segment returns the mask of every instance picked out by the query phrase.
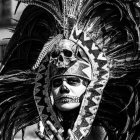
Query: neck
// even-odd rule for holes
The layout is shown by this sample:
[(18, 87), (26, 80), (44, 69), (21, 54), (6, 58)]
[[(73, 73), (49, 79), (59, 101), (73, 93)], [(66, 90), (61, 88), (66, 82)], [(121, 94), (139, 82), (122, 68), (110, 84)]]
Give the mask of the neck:
[(79, 113), (80, 107), (77, 108), (69, 111), (61, 111), (57, 109), (58, 115), (61, 121), (61, 125), (63, 126), (64, 130), (64, 137), (67, 136), (68, 129), (72, 129), (77, 118)]

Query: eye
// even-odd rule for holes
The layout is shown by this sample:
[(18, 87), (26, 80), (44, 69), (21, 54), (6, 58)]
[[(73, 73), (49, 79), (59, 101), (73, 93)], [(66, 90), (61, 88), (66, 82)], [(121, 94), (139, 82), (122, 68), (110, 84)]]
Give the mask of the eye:
[(80, 85), (81, 81), (80, 78), (76, 77), (69, 77), (68, 79), (67, 77), (67, 82), (69, 85), (76, 86)]
[(56, 50), (51, 53), (52, 58), (55, 58), (59, 56), (60, 52), (59, 50)]
[(57, 78), (52, 81), (52, 85), (55, 89), (56, 88), (62, 85), (63, 81), (62, 82), (62, 78)]
[(72, 52), (70, 50), (64, 49), (63, 52), (66, 57), (72, 57)]

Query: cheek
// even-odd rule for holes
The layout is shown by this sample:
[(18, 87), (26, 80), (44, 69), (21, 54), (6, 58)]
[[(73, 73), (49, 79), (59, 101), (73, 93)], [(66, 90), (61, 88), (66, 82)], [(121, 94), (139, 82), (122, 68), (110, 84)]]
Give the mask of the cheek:
[(59, 92), (59, 88), (52, 88), (52, 93), (53, 97), (56, 97), (57, 96)]
[(71, 87), (71, 92), (72, 92), (74, 96), (80, 97), (86, 90), (86, 87), (83, 85), (82, 85), (75, 87)]

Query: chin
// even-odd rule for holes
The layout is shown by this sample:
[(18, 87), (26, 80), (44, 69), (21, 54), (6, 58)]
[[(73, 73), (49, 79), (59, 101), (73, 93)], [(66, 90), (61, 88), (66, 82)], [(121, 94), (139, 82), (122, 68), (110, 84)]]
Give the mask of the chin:
[(58, 104), (56, 105), (59, 110), (62, 111), (69, 111), (74, 109), (78, 107), (79, 107), (80, 103), (65, 103), (61, 104)]

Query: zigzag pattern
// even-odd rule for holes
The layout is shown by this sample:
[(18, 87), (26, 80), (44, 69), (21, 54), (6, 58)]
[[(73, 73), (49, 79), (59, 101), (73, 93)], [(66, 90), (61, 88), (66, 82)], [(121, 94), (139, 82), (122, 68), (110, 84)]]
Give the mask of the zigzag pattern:
[[(109, 71), (107, 58), (105, 57), (104, 53), (99, 50), (99, 49), (91, 39), (88, 35), (87, 37), (87, 32), (84, 32), (82, 35), (82, 27), (81, 29), (77, 29), (79, 28), (75, 26), (71, 34), (70, 39), (79, 44), (80, 44), (92, 60), (91, 59), (93, 66), (93, 72), (94, 82), (90, 85), (92, 89), (92, 94), (90, 90), (86, 95), (84, 95), (88, 97), (84, 97), (82, 104), (82, 109), (81, 109), (79, 114), (80, 114), (77, 119), (74, 126), (73, 131), (77, 137), (77, 139), (81, 139), (86, 136), (95, 118), (99, 105), (100, 101), (102, 96), (103, 90), (108, 80), (109, 76)], [(88, 46), (91, 46), (91, 48), (88, 48)], [(80, 38), (79, 40), (79, 36), (80, 34)], [(87, 30), (89, 30), (88, 27)], [(87, 112), (88, 109), (88, 113), (85, 112)], [(90, 28), (92, 28), (91, 26)], [(88, 114), (88, 117), (87, 115)]]
[[(104, 88), (109, 78), (110, 70), (112, 68), (112, 64), (107, 59), (107, 58), (104, 53), (107, 49), (108, 46), (112, 49), (111, 46), (108, 45), (111, 40), (113, 37), (113, 40), (116, 35), (116, 33), (111, 33), (110, 32), (106, 35), (103, 36), (102, 31), (101, 29), (105, 30), (108, 32), (112, 26), (110, 24), (105, 27), (108, 29), (105, 29), (104, 25), (100, 24), (99, 26), (100, 19), (98, 13), (97, 15), (93, 12), (90, 16), (89, 11), (90, 13), (93, 7), (94, 9), (93, 5), (89, 5), (89, 9), (91, 9), (87, 12), (85, 11), (86, 14), (85, 17), (80, 17), (80, 19), (77, 24), (76, 22), (71, 32), (69, 39), (80, 45), (85, 51), (89, 57), (92, 65), (93, 73), (92, 77), (93, 79), (88, 88), (87, 91), (86, 95), (84, 97), (79, 114), (76, 121), (74, 125), (73, 131), (78, 140), (79, 140), (86, 136), (89, 131), (92, 124), (95, 118), (100, 102)], [(67, 25), (64, 25), (68, 23), (66, 15), (69, 15), (70, 17), (74, 17), (77, 15), (73, 14), (73, 13), (77, 7), (74, 4), (74, 7), (70, 7), (77, 1), (71, 1), (66, 0), (63, 4), (64, 4), (63, 18), (64, 35), (66, 34), (65, 31), (65, 26)], [(126, 60), (129, 61), (130, 57), (125, 58), (127, 59), (123, 59), (125, 54), (123, 55), (119, 55), (119, 59), (117, 54), (121, 51), (122, 53), (123, 49), (118, 46), (115, 48), (117, 48), (116, 53), (113, 49), (114, 54), (110, 52), (109, 53), (110, 56), (111, 54), (116, 61), (116, 65), (118, 61), (119, 68), (122, 68), (123, 63), (121, 64), (119, 60), (121, 60), (122, 62)], [(85, 18), (89, 18), (89, 19), (85, 28), (83, 21), (87, 19)], [(70, 6), (68, 10), (67, 12), (66, 6), (68, 6), (68, 1)], [(51, 113), (50, 108), (46, 108), (48, 109), (47, 111)], [(107, 8), (107, 13), (109, 17), (110, 14), (108, 14), (109, 10)], [(104, 24), (108, 23), (105, 18)], [(84, 2), (86, 1), (82, 0), (79, 2)], [(119, 32), (117, 32), (117, 33), (121, 32), (119, 27)], [(106, 9), (103, 9), (103, 11), (106, 11)], [(106, 17), (107, 19), (107, 15), (103, 15)], [(96, 18), (92, 19), (92, 16), (94, 17)], [(49, 118), (52, 120), (53, 122), (53, 118)], [(48, 5), (50, 9), (50, 7), (52, 6)], [(41, 109), (42, 113), (44, 112)], [(40, 104), (39, 101), (38, 104)], [(95, 7), (96, 8), (97, 4)]]
[(55, 127), (56, 127), (60, 134), (63, 133), (63, 130), (52, 108), (52, 107), (51, 103), (50, 98), (47, 92), (48, 92), (49, 82), (47, 77), (45, 77), (49, 75), (48, 72), (48, 64), (49, 64), (47, 60), (49, 59), (46, 58), (40, 66), (38, 72), (37, 76), (36, 77), (36, 82), (34, 90), (34, 98), (36, 102), (37, 107), (40, 117), (42, 120), (42, 122), (44, 126), (46, 135), (51, 139), (55, 138), (54, 137), (52, 133), (49, 129), (48, 125), (46, 123), (47, 120), (51, 120)]

